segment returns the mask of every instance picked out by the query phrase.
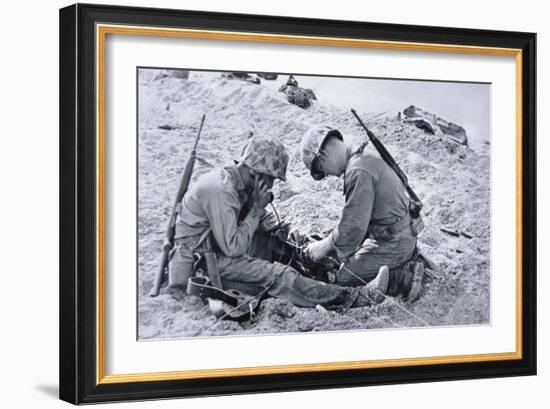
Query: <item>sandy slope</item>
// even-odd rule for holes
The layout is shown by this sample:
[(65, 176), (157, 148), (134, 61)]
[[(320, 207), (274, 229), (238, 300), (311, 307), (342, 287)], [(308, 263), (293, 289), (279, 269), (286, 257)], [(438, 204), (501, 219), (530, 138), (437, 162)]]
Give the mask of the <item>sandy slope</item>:
[[(139, 119), (139, 335), (141, 339), (181, 337), (197, 334), (214, 335), (320, 331), (331, 330), (423, 326), (422, 322), (398, 307), (396, 302), (429, 325), (484, 324), (490, 320), (490, 180), (489, 146), (485, 145), (475, 151), (450, 141), (442, 135), (430, 135), (399, 120), (396, 112), (376, 113), (358, 112), (396, 158), (424, 203), (426, 228), (419, 238), (420, 248), (441, 265), (442, 273), (430, 272), (422, 298), (411, 306), (398, 299), (383, 302), (380, 306), (337, 312), (297, 308), (283, 301), (270, 299), (264, 301), (257, 316), (252, 321), (242, 325), (227, 321), (216, 323), (205, 305), (197, 298), (163, 291), (157, 298), (147, 297), (159, 259), (163, 233), (181, 170), (185, 165), (202, 113), (207, 116), (198, 155), (207, 160), (197, 162), (193, 180), (214, 165), (226, 164), (239, 155), (250, 132), (280, 138), (290, 153), (288, 183), (275, 186), (275, 204), (280, 214), (307, 233), (328, 233), (337, 222), (343, 202), (341, 180), (330, 178), (322, 182), (314, 182), (299, 159), (298, 147), (301, 136), (313, 124), (326, 123), (339, 128), (351, 138), (362, 140), (365, 136), (349, 112), (331, 105), (326, 101), (319, 101), (306, 111), (291, 105), (271, 86), (257, 85), (215, 77), (211, 74), (193, 75), (189, 81), (175, 78), (159, 78), (158, 72), (148, 70), (140, 73)], [(474, 238), (454, 237), (440, 231), (440, 227), (466, 232)], [(158, 126), (169, 126), (171, 130), (163, 130)]]

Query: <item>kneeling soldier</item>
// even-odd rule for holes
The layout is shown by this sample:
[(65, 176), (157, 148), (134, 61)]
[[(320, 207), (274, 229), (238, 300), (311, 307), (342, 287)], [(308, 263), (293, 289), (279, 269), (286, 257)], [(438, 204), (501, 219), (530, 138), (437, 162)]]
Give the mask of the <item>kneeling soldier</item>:
[(312, 260), (318, 260), (334, 252), (340, 261), (345, 263), (336, 278), (336, 283), (344, 286), (359, 285), (369, 282), (375, 278), (381, 266), (388, 266), (390, 271), (389, 295), (404, 295), (411, 303), (419, 297), (424, 268), (424, 264), (411, 261), (417, 254), (417, 233), (415, 223), (409, 212), (409, 200), (403, 183), (387, 163), (377, 153), (365, 149), (367, 142), (355, 149), (345, 143), (341, 132), (328, 126), (314, 126), (306, 132), (302, 140), (301, 147), (302, 159), (314, 179), (320, 180), (327, 176), (344, 176), (344, 187), (345, 203), (339, 223), (327, 237), (308, 246), (306, 252)]

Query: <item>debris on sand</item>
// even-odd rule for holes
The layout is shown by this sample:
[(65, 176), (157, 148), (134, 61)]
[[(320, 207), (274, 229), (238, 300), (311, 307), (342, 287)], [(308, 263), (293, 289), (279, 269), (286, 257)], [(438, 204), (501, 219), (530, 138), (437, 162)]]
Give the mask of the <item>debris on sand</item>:
[(412, 124), (428, 133), (435, 134), (437, 130), (452, 140), (463, 145), (468, 145), (468, 141), (465, 129), (458, 125), (447, 121), (433, 114), (415, 106), (412, 105), (403, 110), (404, 122)]
[(189, 77), (189, 72), (188, 70), (178, 69), (166, 69), (164, 70), (157, 70), (157, 74), (154, 79), (157, 80), (170, 77), (176, 78), (183, 79), (187, 80)]
[(245, 72), (232, 72), (228, 73), (224, 73), (222, 74), (222, 78), (233, 79), (237, 79), (243, 81), (249, 82), (255, 84), (260, 84), (261, 82), (259, 76), (253, 76)]
[(454, 237), (460, 237), (460, 233), (457, 231), (452, 230), (444, 228), (440, 228), (441, 231)]
[(263, 79), (268, 80), (275, 80), (278, 78), (278, 74), (274, 73), (257, 73), (257, 76)]

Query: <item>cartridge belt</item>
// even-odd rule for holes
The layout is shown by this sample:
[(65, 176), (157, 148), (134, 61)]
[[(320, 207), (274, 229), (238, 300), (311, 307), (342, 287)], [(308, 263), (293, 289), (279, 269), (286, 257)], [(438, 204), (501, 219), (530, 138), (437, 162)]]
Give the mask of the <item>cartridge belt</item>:
[(367, 235), (372, 237), (377, 240), (388, 241), (392, 239), (394, 235), (404, 230), (407, 226), (411, 224), (412, 219), (408, 211), (404, 216), (393, 223), (386, 225), (371, 224), (368, 228)]

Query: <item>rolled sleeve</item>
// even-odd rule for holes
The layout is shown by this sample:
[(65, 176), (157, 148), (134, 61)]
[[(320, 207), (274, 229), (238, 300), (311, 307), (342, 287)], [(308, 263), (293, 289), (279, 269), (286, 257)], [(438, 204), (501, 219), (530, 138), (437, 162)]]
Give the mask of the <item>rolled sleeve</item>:
[(346, 174), (345, 193), (345, 203), (340, 221), (331, 234), (332, 243), (339, 259), (343, 261), (353, 254), (365, 239), (373, 208), (375, 187), (376, 182), (373, 176), (361, 169), (355, 169)]
[(209, 220), (213, 235), (220, 250), (228, 257), (237, 257), (243, 255), (247, 250), (251, 240), (259, 224), (259, 215), (255, 215), (251, 212), (239, 223), (238, 219), (241, 206), (237, 196), (227, 192), (219, 192), (212, 196), (206, 204), (204, 209)]

